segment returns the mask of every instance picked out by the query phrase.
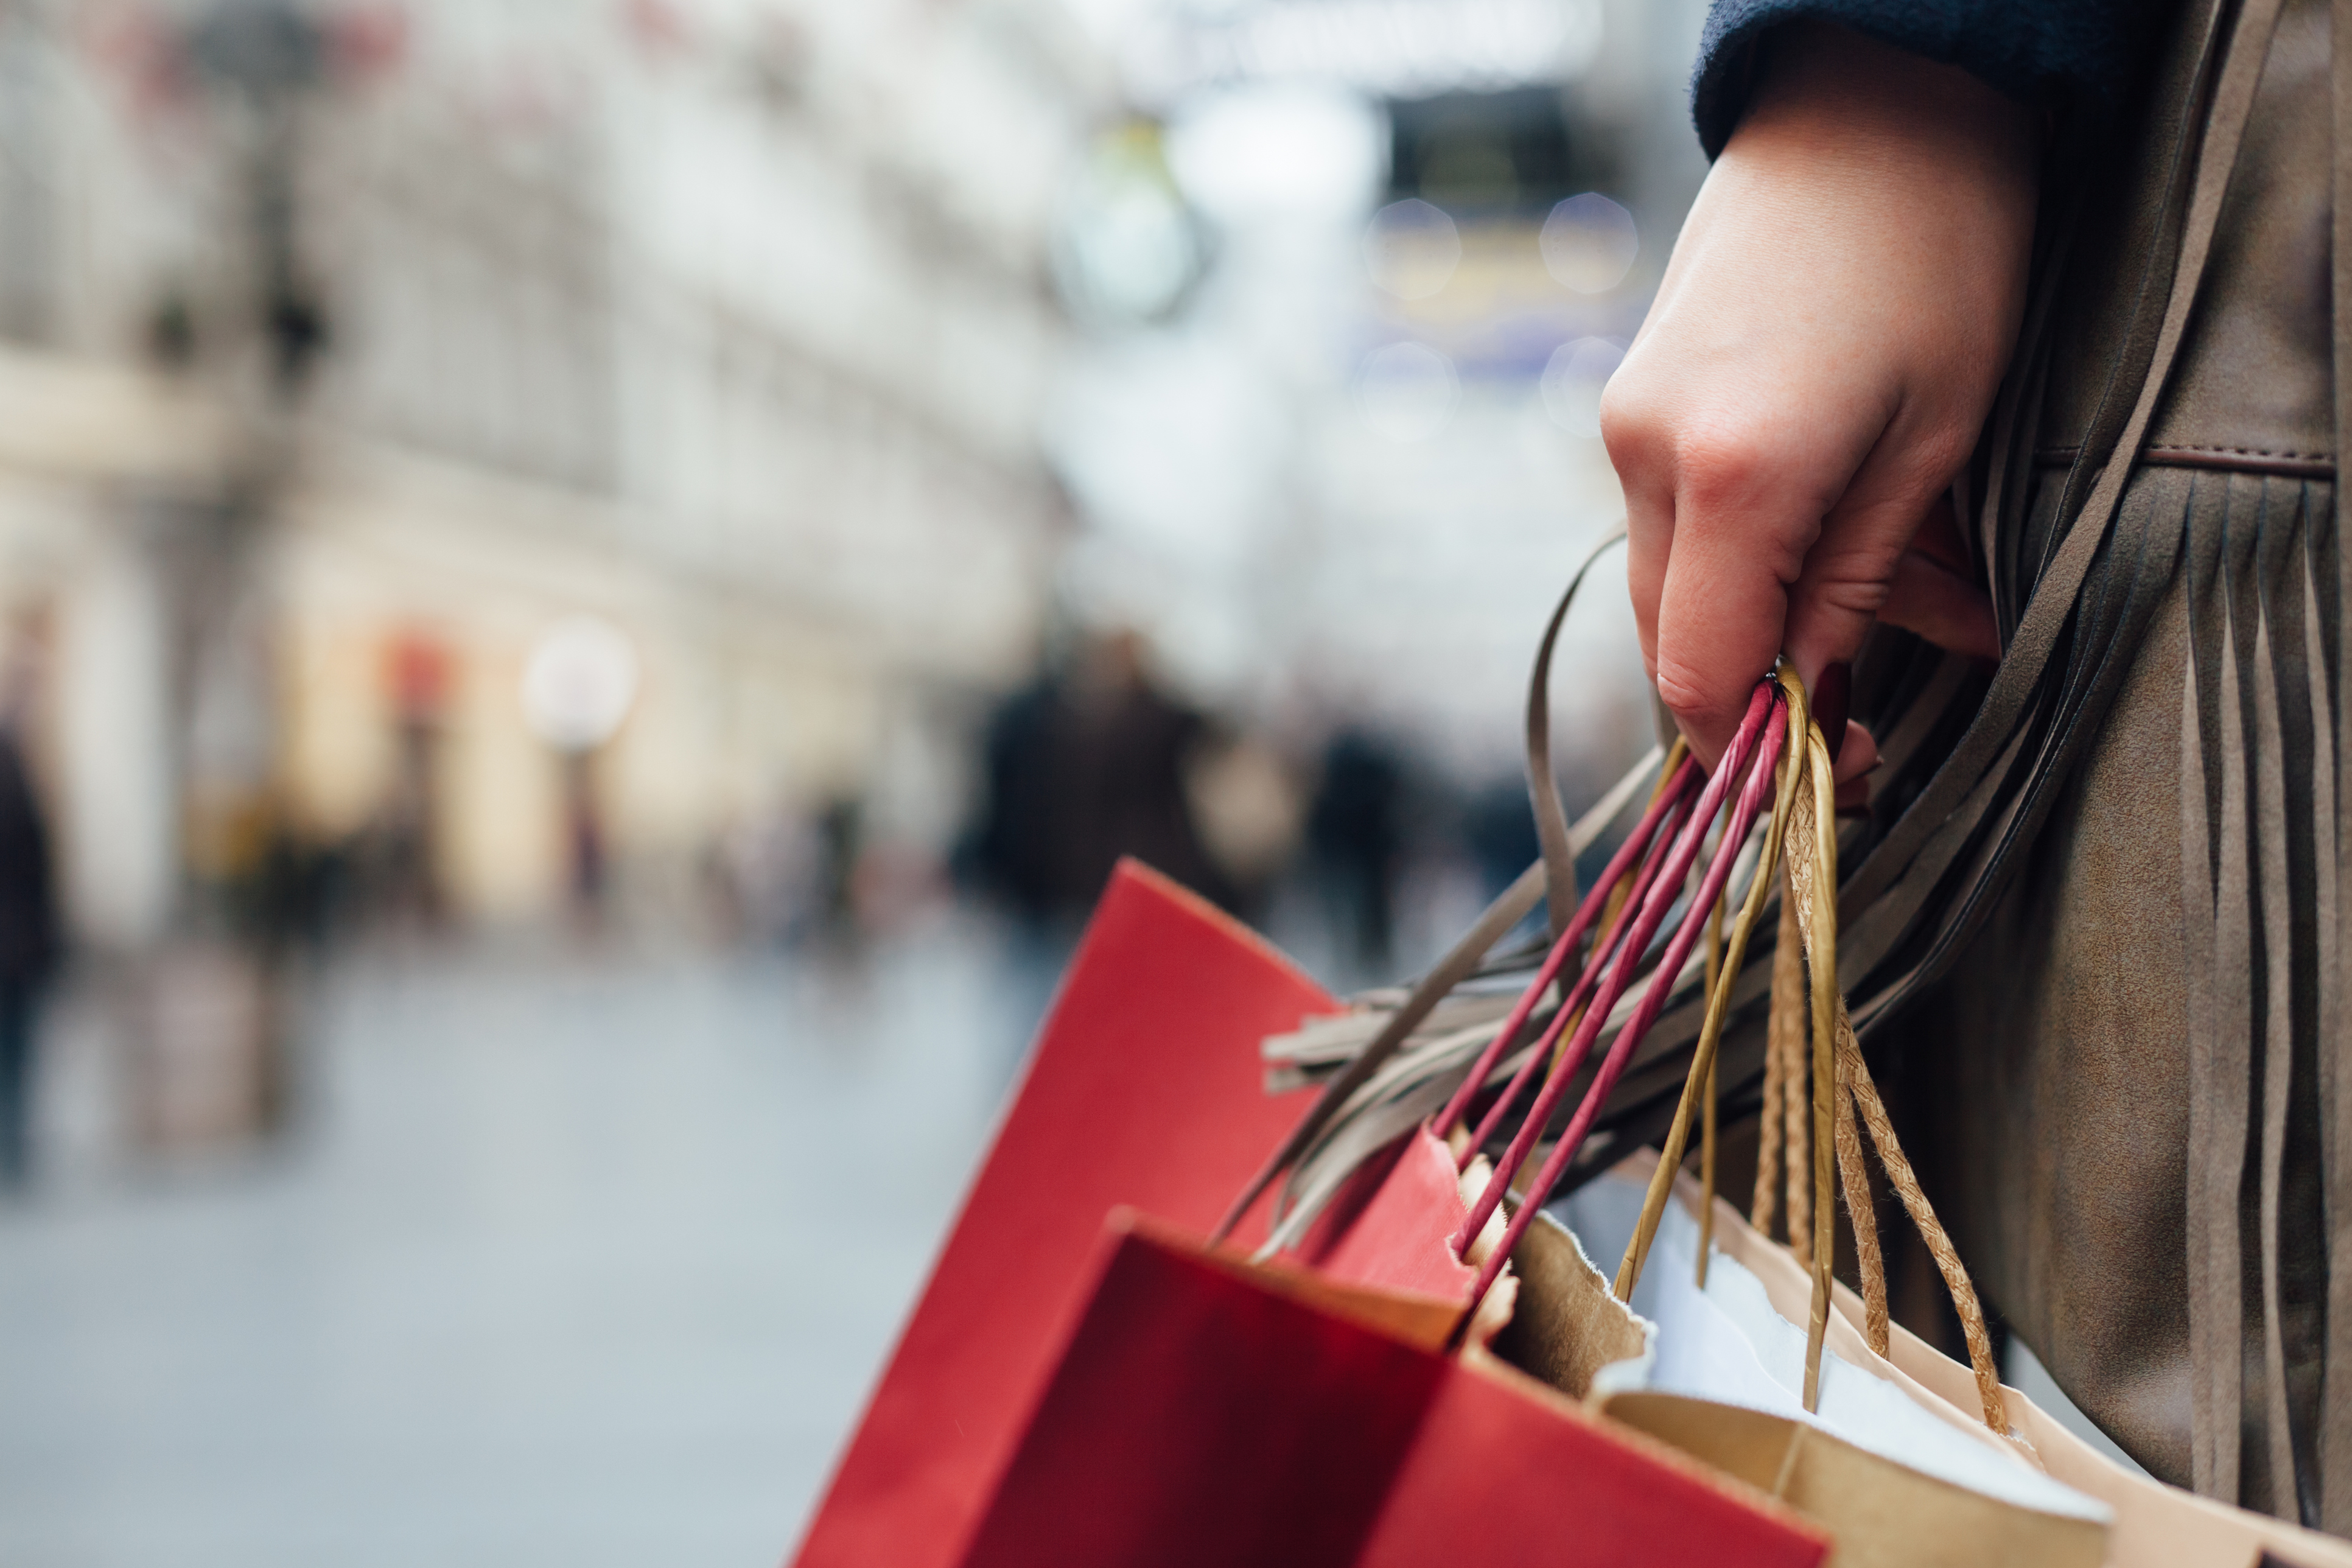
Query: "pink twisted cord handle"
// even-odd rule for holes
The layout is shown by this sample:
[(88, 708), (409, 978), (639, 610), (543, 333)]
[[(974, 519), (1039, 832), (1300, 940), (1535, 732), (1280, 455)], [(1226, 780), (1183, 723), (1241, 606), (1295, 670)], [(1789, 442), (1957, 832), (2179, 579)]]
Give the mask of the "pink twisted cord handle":
[[(1664, 853), (1650, 856), (1641, 864), (1615, 927), (1603, 933), (1589, 964), (1528, 1058), (1506, 1089), (1488, 1109), (1461, 1155), (1461, 1169), (1495, 1135), (1519, 1098), (1553, 1053), (1562, 1033), (1571, 1023), (1581, 1019), (1583, 1008), (1604, 976), (1612, 971), (1612, 954), (1622, 954), (1635, 921), (1646, 905), (1647, 895), (1667, 858)], [(1660, 837), (1670, 844), (1690, 801), (1685, 794), (1675, 802), (1677, 810), (1667, 813), (1662, 822)], [(1696, 763), (1685, 763), (1684, 771), (1696, 777)], [(1594, 889), (1605, 896), (1605, 884)]]
[(1732, 820), (1695, 899), (1654, 972), (1656, 978), (1616, 1038), (1566, 1131), (1543, 1165), (1531, 1190), (1483, 1268), (1471, 1300), (1482, 1300), (1528, 1225), (1579, 1150), (1625, 1065), (1664, 1006), (1672, 984), (1706, 923), (1705, 913), (1719, 898), (1741, 847), (1765, 803), (1786, 734), (1788, 715), (1774, 681), (1760, 681), (1730, 747), (1668, 848), (1664, 834), (1650, 858), (1655, 865), (1637, 919), (1618, 948), (1599, 993), (1480, 1197), (1452, 1240), (1459, 1257), (1495, 1211), (1605, 1025), (1606, 1017), (1633, 982), (1635, 966), (1668, 913), (1733, 783), (1745, 775)]
[[(1698, 771), (1695, 761), (1686, 759), (1611, 859), (1546, 957), (1545, 962), (1474, 1068), (1431, 1125), (1433, 1134), (1443, 1141), (1462, 1120), (1478, 1089), (1485, 1084), (1574, 951), (1577, 943), (1598, 919), (1610, 891), (1643, 854), (1686, 794)], [(1569, 1016), (1574, 1001), (1601, 971), (1604, 952), (1596, 951), (1559, 1015)], [(1516, 1099), (1521, 1080), (1516, 1079), (1506, 1099)], [(1627, 902), (1638, 909), (1639, 890)]]

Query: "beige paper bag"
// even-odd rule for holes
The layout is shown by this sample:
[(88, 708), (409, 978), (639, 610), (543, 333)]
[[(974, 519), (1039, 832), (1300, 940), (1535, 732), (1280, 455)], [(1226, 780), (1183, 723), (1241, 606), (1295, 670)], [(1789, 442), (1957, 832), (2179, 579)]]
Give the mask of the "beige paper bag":
[[(2106, 1503), (2115, 1510), (2105, 1561), (2115, 1568), (2253, 1568), (2264, 1552), (2296, 1568), (2352, 1568), (2352, 1543), (2198, 1496), (2124, 1468), (2081, 1439), (2015, 1389), (2001, 1389), (2011, 1432), (2035, 1464), (2053, 1479)], [(1898, 1325), (1893, 1326), (1887, 1357), (1871, 1352), (1864, 1332), (1864, 1303), (1842, 1283), (1834, 1289), (1828, 1343), (1840, 1359), (1895, 1385), (1916, 1403), (1961, 1428), (1981, 1433), (1975, 1379), (1969, 1367), (1943, 1354)], [(1787, 1247), (1759, 1236), (1730, 1204), (1716, 1199), (1712, 1237), (1718, 1251), (1736, 1259), (1762, 1283), (1776, 1310), (1791, 1324), (1804, 1325), (1810, 1310), (1811, 1279)], [(1685, 1172), (1676, 1173), (1674, 1198), (1696, 1219), (1702, 1206), (1702, 1189)], [(1616, 1168), (1627, 1179), (1646, 1184), (1655, 1168), (1656, 1153), (1645, 1149)]]
[[(1639, 1380), (1652, 1350), (1652, 1327), (1618, 1300), (1572, 1234), (1547, 1213), (1528, 1230), (1513, 1258), (1520, 1287), (1512, 1322), (1494, 1342), (1497, 1355), (1601, 1413), (1780, 1500), (1830, 1531), (1838, 1542), (1833, 1562), (1841, 1565), (1920, 1564), (1927, 1568), (2098, 1568), (2105, 1530), (2095, 1521), (2040, 1512), (1941, 1480), (1859, 1448), (1799, 1421), (1680, 1395), (1620, 1390)], [(1956, 1424), (1975, 1440), (1996, 1443), (1980, 1424), (1962, 1418)], [(1620, 1169), (1622, 1174), (1645, 1180), (1648, 1172)], [(1800, 1271), (1799, 1301), (1809, 1287)]]

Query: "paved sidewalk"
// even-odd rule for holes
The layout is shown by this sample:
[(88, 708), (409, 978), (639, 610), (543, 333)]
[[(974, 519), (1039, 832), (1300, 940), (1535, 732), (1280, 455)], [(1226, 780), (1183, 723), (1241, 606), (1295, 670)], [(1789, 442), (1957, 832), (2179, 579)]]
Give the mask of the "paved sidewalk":
[(0, 1562), (11, 1568), (433, 1568), (702, 1564), (772, 1568), (791, 1547), (986, 1135), (1034, 983), (1002, 971), (985, 938), (953, 928), (881, 953), (855, 974), (778, 959), (375, 955), (340, 965), (316, 997), (307, 1125), (286, 1149), (219, 1168), (68, 1180), (0, 1209)]

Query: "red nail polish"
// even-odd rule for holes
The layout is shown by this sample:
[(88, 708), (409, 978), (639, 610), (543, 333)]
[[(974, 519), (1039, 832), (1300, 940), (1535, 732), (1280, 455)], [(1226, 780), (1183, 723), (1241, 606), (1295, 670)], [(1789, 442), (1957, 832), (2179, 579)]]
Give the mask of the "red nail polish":
[(1817, 682), (1812, 696), (1812, 712), (1822, 731), (1831, 763), (1834, 764), (1842, 750), (1847, 725), (1851, 691), (1851, 662), (1841, 660), (1826, 666)]

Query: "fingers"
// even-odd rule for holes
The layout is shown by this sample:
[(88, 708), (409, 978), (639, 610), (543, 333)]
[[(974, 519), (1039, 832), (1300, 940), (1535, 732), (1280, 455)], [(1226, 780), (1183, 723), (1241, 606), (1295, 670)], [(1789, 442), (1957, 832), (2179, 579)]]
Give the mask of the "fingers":
[(1833, 765), (1833, 774), (1839, 784), (1839, 803), (1845, 805), (1848, 786), (1857, 784), (1866, 784), (1868, 775), (1879, 765), (1880, 757), (1874, 736), (1859, 722), (1848, 721), (1844, 722), (1843, 741)]
[(1843, 742), (1834, 763), (1833, 775), (1836, 782), (1834, 806), (1841, 815), (1866, 809), (1870, 801), (1872, 776), (1881, 762), (1874, 738), (1860, 723), (1848, 721), (1845, 726)]
[(1802, 549), (1759, 548), (1717, 513), (1677, 504), (1672, 549), (1659, 586), (1652, 662), (1655, 688), (1705, 766), (1712, 768), (1736, 730), (1756, 682), (1769, 670), (1781, 645), (1788, 607), (1787, 580)]
[(1916, 634), (1937, 646), (1973, 658), (1998, 660), (2001, 652), (1990, 599), (1973, 583), (1919, 550), (1907, 550), (1896, 562), (1878, 618)]
[(1681, 434), (1685, 413), (1645, 374), (1639, 343), (1628, 369), (1612, 381), (1601, 409), (1601, 430), (1624, 490), (1628, 530), (1628, 586), (1646, 670), (1703, 767), (1712, 770), (1737, 728), (1753, 688), (1778, 651), (1786, 591), (1767, 563), (1725, 525), (1717, 492), (1736, 488), (1730, 476), (1688, 451)]
[(1654, 682), (1656, 674), (1657, 614), (1674, 536), (1674, 509), (1671, 485), (1656, 483), (1656, 469), (1645, 467), (1627, 474), (1623, 481), (1628, 534), (1627, 555), (1627, 584), (1645, 670)]
[(1819, 531), (1819, 519), (1851, 465), (1842, 453), (1803, 441), (1787, 419), (1694, 409), (1665, 378), (1649, 375), (1639, 345), (1604, 404), (1601, 428), (1625, 488), (1631, 543), (1629, 583), (1647, 666), (1663, 700), (1705, 767), (1714, 766), (1736, 729), (1754, 688), (1781, 650), (1789, 607), (1789, 585), (1798, 578)]
[(1916, 523), (1926, 498), (1900, 495), (1855, 508), (1842, 503), (1824, 524), (1790, 591), (1783, 648), (1808, 687), (1826, 710), (1833, 701), (1842, 721), (1844, 694), (1837, 669), (1854, 659), (1885, 601), (1887, 584)]

